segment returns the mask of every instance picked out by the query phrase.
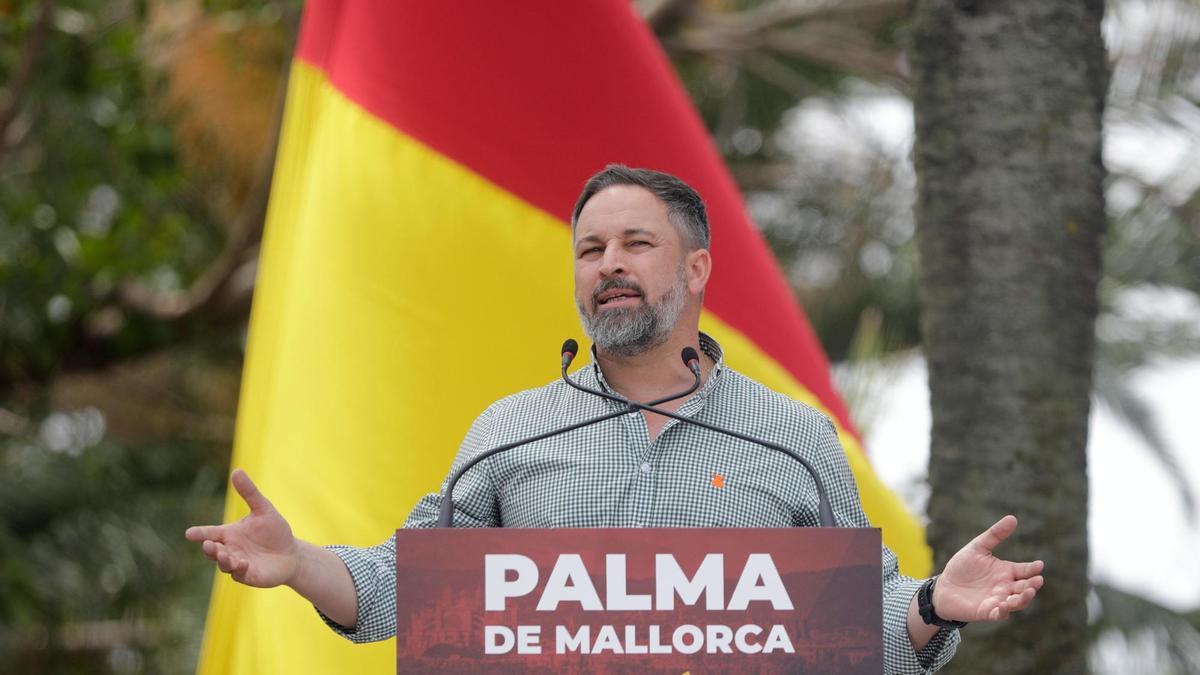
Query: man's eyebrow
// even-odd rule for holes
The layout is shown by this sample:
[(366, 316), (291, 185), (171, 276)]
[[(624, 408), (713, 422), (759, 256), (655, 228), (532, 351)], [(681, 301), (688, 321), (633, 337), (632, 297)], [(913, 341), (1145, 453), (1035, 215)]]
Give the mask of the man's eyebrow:
[(651, 238), (655, 238), (658, 236), (651, 231), (643, 228), (628, 228), (623, 231), (623, 235), (627, 237), (634, 235), (646, 236)]

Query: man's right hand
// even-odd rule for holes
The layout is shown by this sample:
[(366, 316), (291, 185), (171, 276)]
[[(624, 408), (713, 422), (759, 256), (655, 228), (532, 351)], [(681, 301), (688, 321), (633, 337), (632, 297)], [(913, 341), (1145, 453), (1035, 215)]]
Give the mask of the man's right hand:
[(348, 628), (355, 627), (357, 620), (357, 595), (352, 577), (339, 555), (294, 537), (288, 523), (259, 490), (244, 471), (237, 469), (232, 474), (232, 484), (249, 507), (251, 512), (239, 521), (224, 525), (189, 527), (184, 534), (189, 541), (200, 542), (204, 554), (238, 582), (251, 586), (264, 588), (287, 585), (312, 603), (334, 622)]
[(187, 529), (184, 535), (189, 541), (200, 542), (204, 554), (238, 582), (251, 586), (264, 588), (293, 583), (301, 563), (300, 542), (293, 535), (289, 524), (258, 489), (244, 471), (237, 469), (232, 473), (232, 484), (249, 507), (251, 512), (239, 521), (224, 525), (194, 526)]

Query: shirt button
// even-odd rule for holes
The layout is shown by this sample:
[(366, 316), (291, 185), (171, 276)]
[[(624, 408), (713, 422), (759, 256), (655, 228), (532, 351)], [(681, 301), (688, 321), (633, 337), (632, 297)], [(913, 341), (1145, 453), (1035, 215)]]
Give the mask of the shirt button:
[(645, 462), (641, 464), (640, 469), (643, 473), (648, 474), (652, 472), (652, 468), (651, 463)]

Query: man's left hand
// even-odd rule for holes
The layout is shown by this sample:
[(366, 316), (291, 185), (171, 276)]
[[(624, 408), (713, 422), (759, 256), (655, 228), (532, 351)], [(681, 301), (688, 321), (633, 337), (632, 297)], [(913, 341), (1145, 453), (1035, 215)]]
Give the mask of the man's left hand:
[(1040, 560), (1029, 562), (1012, 562), (999, 559), (993, 555), (994, 549), (1014, 532), (1017, 526), (1016, 516), (1007, 515), (966, 545), (951, 558), (934, 586), (933, 605), (938, 616), (945, 619), (969, 622), (1005, 620), (1011, 612), (1018, 611), (1028, 606), (1044, 583), (1042, 574), (1044, 563)]

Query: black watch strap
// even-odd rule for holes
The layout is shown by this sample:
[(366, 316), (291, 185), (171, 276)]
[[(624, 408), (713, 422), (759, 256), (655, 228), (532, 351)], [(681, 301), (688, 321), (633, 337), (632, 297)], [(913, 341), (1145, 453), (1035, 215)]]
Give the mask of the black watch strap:
[(938, 576), (933, 576), (924, 582), (918, 590), (917, 595), (918, 611), (923, 621), (928, 625), (935, 625), (941, 627), (960, 628), (968, 624), (964, 622), (944, 619), (937, 615), (932, 600), (933, 592)]

